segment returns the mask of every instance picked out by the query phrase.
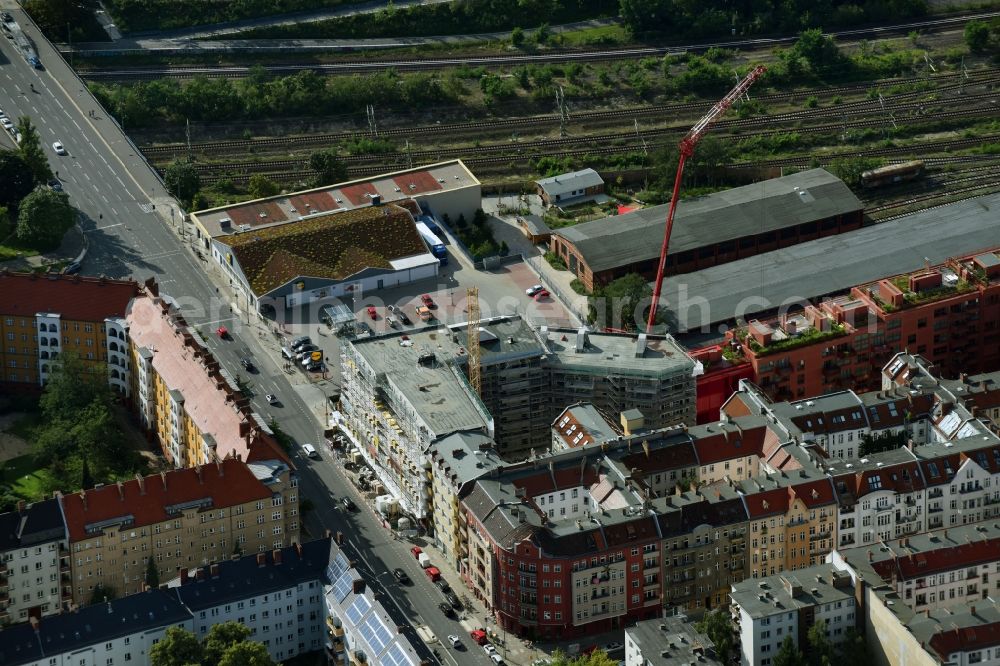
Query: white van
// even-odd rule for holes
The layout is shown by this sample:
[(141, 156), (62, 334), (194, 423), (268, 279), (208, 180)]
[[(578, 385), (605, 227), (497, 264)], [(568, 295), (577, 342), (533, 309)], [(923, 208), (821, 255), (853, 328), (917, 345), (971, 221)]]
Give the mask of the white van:
[(316, 449), (312, 444), (307, 443), (302, 445), (302, 448), (305, 454), (310, 458), (316, 459), (320, 457)]

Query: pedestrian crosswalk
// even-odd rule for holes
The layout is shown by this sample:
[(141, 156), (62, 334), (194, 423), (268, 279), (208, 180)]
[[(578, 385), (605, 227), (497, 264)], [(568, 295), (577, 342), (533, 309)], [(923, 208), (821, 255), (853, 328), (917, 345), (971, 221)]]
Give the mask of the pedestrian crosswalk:
[(141, 210), (145, 213), (152, 213), (155, 209), (154, 204), (150, 203), (144, 203), (140, 205)]

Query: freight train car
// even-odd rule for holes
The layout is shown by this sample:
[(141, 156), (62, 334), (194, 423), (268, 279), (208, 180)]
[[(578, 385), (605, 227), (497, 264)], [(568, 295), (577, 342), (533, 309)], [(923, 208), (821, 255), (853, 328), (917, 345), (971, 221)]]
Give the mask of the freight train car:
[(861, 185), (866, 188), (874, 188), (898, 183), (913, 180), (922, 176), (925, 169), (924, 161), (915, 160), (898, 164), (890, 165), (867, 171), (861, 174)]

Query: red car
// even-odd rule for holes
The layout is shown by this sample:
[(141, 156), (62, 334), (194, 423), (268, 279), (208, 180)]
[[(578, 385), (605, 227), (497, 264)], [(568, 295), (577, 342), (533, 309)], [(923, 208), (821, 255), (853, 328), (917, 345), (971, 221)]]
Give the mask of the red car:
[(229, 339), (229, 333), (227, 328), (221, 325), (216, 332), (220, 339)]
[(477, 629), (470, 632), (470, 636), (474, 642), (480, 645), (485, 645), (488, 641), (487, 635), (485, 631), (481, 629)]
[(441, 576), (440, 571), (438, 568), (432, 566), (424, 569), (424, 571), (428, 578), (433, 582), (439, 580)]
[(432, 298), (428, 294), (424, 294), (421, 296), (421, 300), (425, 306), (433, 310), (436, 306)]
[(535, 293), (533, 297), (537, 302), (550, 297), (549, 291), (543, 289)]
[(413, 546), (410, 550), (411, 554), (413, 555), (415, 559), (418, 559), (420, 555), (421, 555), (423, 551), (422, 550), (419, 546)]
[(377, 320), (378, 317), (376, 308), (374, 306), (370, 306), (368, 307), (367, 308), (367, 313), (369, 317), (373, 320)]

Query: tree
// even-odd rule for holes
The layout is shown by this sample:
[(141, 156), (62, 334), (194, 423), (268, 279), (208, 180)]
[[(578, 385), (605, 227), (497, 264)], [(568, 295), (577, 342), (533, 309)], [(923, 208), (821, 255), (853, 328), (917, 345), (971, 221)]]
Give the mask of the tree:
[(807, 635), (807, 639), (809, 646), (809, 658), (808, 663), (812, 666), (830, 666), (834, 657), (834, 651), (833, 646), (827, 635), (827, 625), (824, 619), (815, 622), (809, 629)]
[(117, 591), (113, 587), (98, 583), (93, 589), (90, 600), (89, 605), (97, 604), (115, 600), (117, 597)]
[(583, 655), (572, 658), (557, 650), (553, 653), (550, 666), (614, 666), (619, 663), (618, 660), (610, 658), (604, 650), (599, 649), (592, 652), (587, 655)]
[(8, 237), (9, 237), (14, 230), (9, 210), (6, 206), (0, 206), (0, 242)]
[(512, 46), (519, 47), (523, 45), (525, 39), (523, 29), (519, 27), (514, 27), (511, 32), (510, 38)]
[(249, 180), (247, 191), (254, 198), (263, 198), (273, 196), (281, 192), (279, 184), (262, 174), (253, 174)]
[(313, 183), (317, 186), (329, 185), (346, 181), (348, 176), (347, 166), (340, 158), (334, 149), (325, 149), (312, 153), (309, 162), (310, 168), (317, 173)]
[(862, 665), (870, 663), (870, 657), (864, 637), (853, 628), (849, 628), (845, 633), (844, 641), (840, 644), (838, 653), (839, 661), (845, 664), (852, 665)]
[(234, 645), (248, 641), (251, 633), (247, 626), (231, 621), (211, 626), (208, 636), (204, 640), (204, 664), (216, 664), (220, 663), (225, 653)]
[(801, 651), (795, 644), (791, 636), (789, 634), (782, 643), (780, 648), (773, 661), (774, 666), (807, 666)]
[(712, 641), (721, 663), (729, 663), (736, 641), (736, 637), (733, 625), (729, 615), (724, 609), (719, 609), (706, 614), (701, 621), (697, 622), (695, 626), (698, 631), (708, 636)]
[(640, 274), (632, 273), (615, 280), (605, 286), (596, 288), (590, 302), (590, 322), (601, 328), (609, 328), (629, 330), (644, 328), (646, 321), (644, 316), (651, 301), (652, 290), (647, 281)]
[(180, 627), (169, 627), (166, 632), (164, 638), (153, 645), (149, 654), (151, 666), (188, 666), (202, 663), (204, 651), (197, 638), (194, 634)]
[(0, 183), (5, 184), (0, 189), (0, 206), (12, 209), (16, 209), (24, 198), (34, 189), (36, 182), (33, 174), (28, 165), (18, 151), (6, 150), (0, 150)]
[(61, 40), (67, 39), (67, 27), (72, 25), (74, 34), (83, 35), (82, 26), (86, 25), (88, 19), (87, 8), (81, 3), (62, 0), (27, 0), (24, 4), (24, 8), (44, 32)]
[(187, 207), (201, 188), (200, 176), (193, 163), (189, 160), (175, 160), (164, 170), (164, 180), (169, 192), (176, 197)]
[(42, 147), (39, 134), (28, 116), (20, 116), (16, 124), (17, 130), (21, 137), (18, 149), (18, 153), (33, 176), (35, 182), (45, 182), (51, 179), (53, 175), (47, 158)]
[(845, 182), (848, 186), (857, 187), (861, 185), (861, 175), (866, 171), (877, 168), (884, 164), (884, 160), (876, 157), (857, 157), (842, 158), (832, 161), (829, 167), (830, 172)]
[(275, 662), (271, 658), (267, 649), (262, 643), (246, 641), (232, 645), (227, 649), (218, 662), (218, 666), (275, 666)]
[(983, 21), (974, 20), (967, 23), (964, 30), (964, 37), (966, 44), (973, 53), (982, 53), (988, 50), (991, 38), (991, 32), (988, 24)]
[(152, 588), (157, 588), (160, 584), (160, 577), (157, 565), (156, 564), (152, 555), (150, 555), (147, 561), (147, 567), (145, 577), (145, 583)]
[(19, 241), (40, 250), (49, 250), (59, 246), (65, 234), (75, 223), (76, 214), (66, 194), (48, 189), (36, 189), (23, 199), (19, 210), (16, 234)]
[(841, 65), (845, 62), (844, 58), (836, 44), (831, 37), (824, 35), (821, 29), (817, 28), (801, 32), (798, 39), (791, 49), (792, 53), (804, 59), (816, 73), (826, 73)]

